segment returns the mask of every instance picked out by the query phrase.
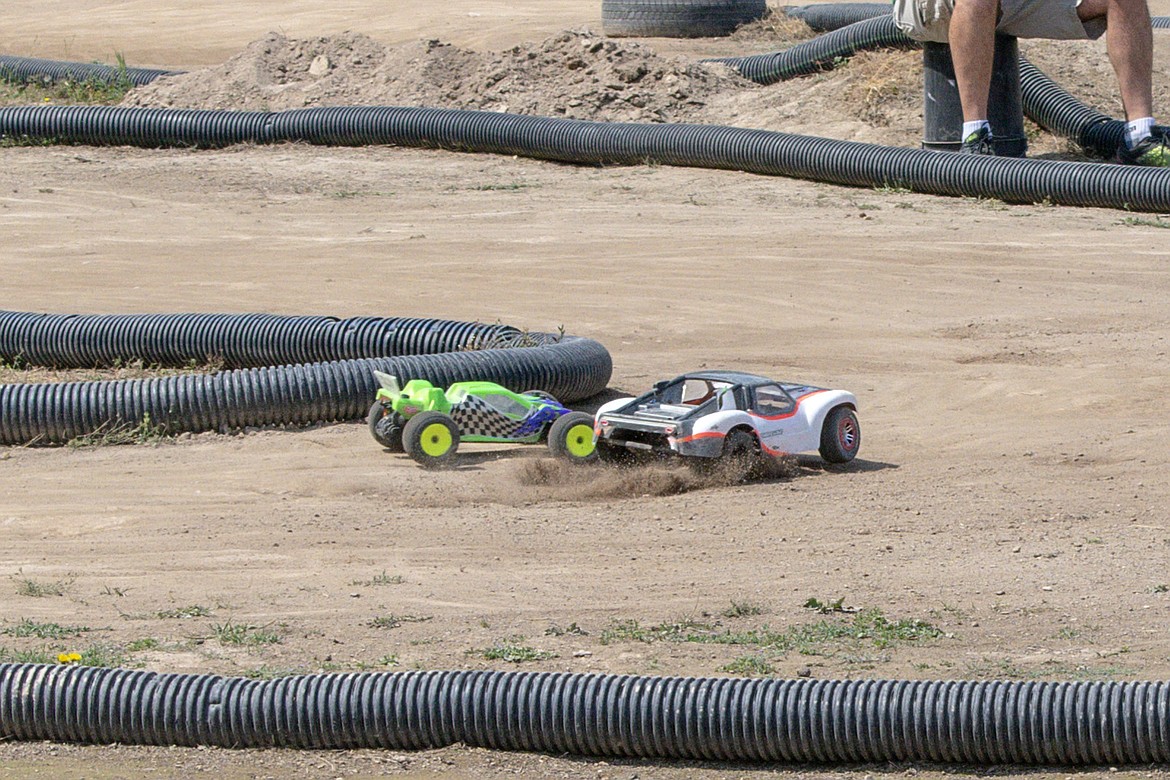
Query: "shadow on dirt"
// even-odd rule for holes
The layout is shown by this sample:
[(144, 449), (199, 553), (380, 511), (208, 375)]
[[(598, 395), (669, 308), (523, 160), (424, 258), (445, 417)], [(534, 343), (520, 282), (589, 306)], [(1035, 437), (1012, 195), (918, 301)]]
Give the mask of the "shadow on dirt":
[(847, 464), (830, 464), (815, 456), (798, 456), (797, 461), (801, 471), (810, 475), (814, 473), (866, 473), (901, 468), (898, 464), (867, 460), (858, 458)]

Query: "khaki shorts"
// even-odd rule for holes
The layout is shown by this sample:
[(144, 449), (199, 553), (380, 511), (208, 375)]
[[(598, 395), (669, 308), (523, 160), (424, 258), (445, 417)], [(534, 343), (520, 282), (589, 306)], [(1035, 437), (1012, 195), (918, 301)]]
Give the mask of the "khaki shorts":
[[(1105, 17), (1083, 22), (1077, 15), (1078, 0), (1000, 0), (1001, 15), (996, 32), (1021, 38), (1039, 38), (1069, 40), (1086, 40), (1099, 38), (1105, 31)], [(896, 25), (910, 37), (920, 41), (947, 42), (950, 20), (955, 0), (894, 0), (893, 9)]]

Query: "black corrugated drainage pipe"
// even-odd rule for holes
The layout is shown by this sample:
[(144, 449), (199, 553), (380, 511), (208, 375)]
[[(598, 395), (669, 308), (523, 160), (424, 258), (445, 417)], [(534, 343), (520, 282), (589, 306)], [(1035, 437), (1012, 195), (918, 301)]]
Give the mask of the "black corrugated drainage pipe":
[[(737, 57), (712, 58), (702, 61), (725, 64), (756, 83), (768, 85), (800, 76), (832, 69), (839, 60), (853, 56), (859, 51), (882, 48), (897, 49), (918, 49), (922, 45), (898, 29), (887, 5), (884, 14), (845, 25), (812, 39), (778, 52)], [(866, 3), (861, 13), (871, 13)]]
[(0, 79), (15, 83), (35, 83), (49, 84), (61, 81), (90, 82), (107, 84), (126, 83), (136, 86), (145, 85), (160, 77), (182, 73), (182, 71), (124, 67), (0, 55)]
[(832, 31), (851, 24), (885, 15), (891, 15), (892, 11), (891, 3), (855, 2), (857, 3), (824, 3), (801, 6), (783, 6), (778, 10), (786, 16), (804, 21), (813, 31), (821, 32)]
[(834, 681), (715, 678), (669, 678), (592, 674), (474, 671), (336, 674), (287, 677), (269, 681), (55, 665), (0, 664), (0, 740), (237, 747), (430, 749), (458, 744), (496, 749), (580, 755), (744, 761), (840, 763), (908, 761), (974, 764), (1111, 765), (1170, 762), (1170, 684), (1155, 682)]
[(1020, 203), (1047, 203), (1164, 212), (1170, 210), (1170, 170), (1056, 161), (963, 156), (716, 125), (625, 124), (448, 109), (385, 107), (314, 108), (271, 113), (93, 107), (36, 106), (0, 108), (0, 135), (94, 144), (122, 144), (155, 147), (179, 145), (208, 147), (248, 141), (259, 143), (294, 141), (332, 145), (380, 144), (506, 154), (585, 164), (658, 164), (736, 170), (865, 187), (898, 186), (925, 193), (991, 198)]
[(539, 388), (567, 403), (601, 393), (612, 374), (612, 359), (601, 343), (580, 337), (524, 332), (512, 327), (417, 318), (375, 318), (283, 317), (262, 314), (108, 315), (54, 315), (0, 311), (0, 360), (58, 367), (95, 367), (141, 360), (148, 365), (176, 366), (221, 361), (231, 370), (132, 380), (0, 385), (0, 444), (58, 443), (103, 430), (148, 422), (169, 433), (236, 429), (248, 426), (315, 423), (357, 419), (365, 415), (377, 389), (373, 370), (394, 374), (404, 382), (419, 377), (442, 387), (458, 381), (494, 381), (521, 392)]

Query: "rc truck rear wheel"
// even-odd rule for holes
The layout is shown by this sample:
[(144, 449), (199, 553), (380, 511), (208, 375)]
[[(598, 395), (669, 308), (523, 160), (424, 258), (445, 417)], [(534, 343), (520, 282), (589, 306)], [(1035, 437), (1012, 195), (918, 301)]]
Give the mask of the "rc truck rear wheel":
[(735, 482), (742, 482), (758, 474), (762, 467), (759, 447), (753, 435), (744, 430), (732, 430), (725, 438), (720, 467), (726, 469), (731, 480)]
[(559, 417), (550, 427), (548, 437), (548, 445), (553, 455), (577, 463), (583, 463), (595, 460), (598, 455), (594, 439), (593, 416), (584, 412), (570, 412)]
[(374, 439), (382, 446), (394, 452), (403, 452), (403, 429), (401, 417), (388, 406), (381, 401), (376, 401), (370, 410), (367, 418), (370, 432)]
[(823, 459), (830, 463), (845, 463), (853, 460), (857, 453), (861, 442), (860, 426), (856, 414), (849, 407), (841, 406), (832, 410), (827, 416), (823, 425), (819, 451)]
[(437, 411), (426, 411), (418, 414), (408, 420), (403, 430), (403, 441), (405, 452), (414, 460), (424, 467), (432, 469), (444, 467), (452, 462), (460, 443), (460, 433), (457, 425), (450, 416)]

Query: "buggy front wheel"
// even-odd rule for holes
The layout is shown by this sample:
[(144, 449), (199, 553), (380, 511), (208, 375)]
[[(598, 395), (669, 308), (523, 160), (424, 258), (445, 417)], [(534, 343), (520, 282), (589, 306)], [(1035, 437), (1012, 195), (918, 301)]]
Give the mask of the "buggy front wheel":
[(590, 462), (597, 458), (597, 449), (594, 439), (593, 416), (584, 412), (570, 412), (559, 417), (549, 429), (548, 444), (553, 455), (577, 463)]
[(450, 416), (437, 411), (428, 411), (417, 414), (409, 420), (403, 430), (403, 443), (405, 451), (410, 457), (425, 468), (436, 469), (450, 464), (456, 454), (460, 440), (459, 428)]

